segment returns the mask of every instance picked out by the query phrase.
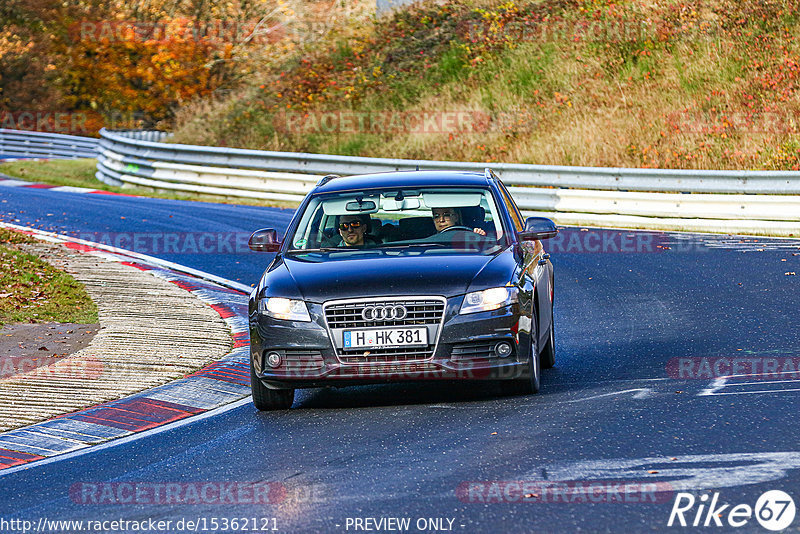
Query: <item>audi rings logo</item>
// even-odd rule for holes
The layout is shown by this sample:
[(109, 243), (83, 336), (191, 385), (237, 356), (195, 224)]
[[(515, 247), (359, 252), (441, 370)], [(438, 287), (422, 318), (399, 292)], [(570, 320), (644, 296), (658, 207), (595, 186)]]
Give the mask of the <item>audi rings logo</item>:
[(408, 311), (403, 305), (388, 305), (386, 306), (374, 306), (366, 307), (362, 312), (362, 318), (366, 321), (379, 321), (402, 320), (406, 318)]

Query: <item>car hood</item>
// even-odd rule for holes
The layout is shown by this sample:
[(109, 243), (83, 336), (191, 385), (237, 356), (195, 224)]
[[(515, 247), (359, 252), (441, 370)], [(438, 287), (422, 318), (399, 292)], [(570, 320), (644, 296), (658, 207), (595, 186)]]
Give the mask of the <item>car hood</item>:
[(488, 287), (507, 284), (511, 279), (516, 264), (511, 253), (507, 250), (493, 255), (469, 254), (446, 255), (362, 257), (316, 261), (290, 256), (280, 257), (267, 274), (263, 282), (268, 288), (268, 294), (291, 297), (298, 296), (306, 300), (319, 303), (334, 299), (376, 296), (425, 295), (441, 295), (449, 297)]

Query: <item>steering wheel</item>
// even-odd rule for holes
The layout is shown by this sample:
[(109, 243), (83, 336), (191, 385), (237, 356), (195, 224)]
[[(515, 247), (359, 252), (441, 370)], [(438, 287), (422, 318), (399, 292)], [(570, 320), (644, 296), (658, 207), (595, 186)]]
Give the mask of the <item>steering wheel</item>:
[(463, 226), (451, 226), (449, 227), (444, 229), (439, 232), (442, 233), (454, 230), (459, 230), (464, 231), (473, 232), (473, 230), (474, 229)]

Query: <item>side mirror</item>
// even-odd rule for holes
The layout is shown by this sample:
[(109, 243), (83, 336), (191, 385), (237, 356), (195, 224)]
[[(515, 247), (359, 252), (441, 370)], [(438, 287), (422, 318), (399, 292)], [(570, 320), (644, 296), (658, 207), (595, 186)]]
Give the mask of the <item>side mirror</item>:
[(249, 248), (253, 251), (264, 252), (278, 252), (282, 243), (278, 239), (276, 229), (267, 228), (255, 231), (250, 237), (248, 243)]
[(548, 218), (540, 217), (530, 217), (526, 219), (524, 231), (519, 233), (520, 240), (525, 241), (531, 241), (551, 238), (557, 236), (558, 230), (554, 222)]

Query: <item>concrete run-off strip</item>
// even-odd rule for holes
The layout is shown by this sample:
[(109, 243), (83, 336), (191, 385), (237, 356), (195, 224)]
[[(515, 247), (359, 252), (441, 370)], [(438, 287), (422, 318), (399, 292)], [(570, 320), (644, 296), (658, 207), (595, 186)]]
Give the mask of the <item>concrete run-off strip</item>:
[(98, 308), (101, 329), (87, 347), (50, 365), (0, 381), (0, 471), (146, 430), (203, 413), (240, 400), (249, 395), (247, 316), (247, 296), (242, 292), (147, 261), (143, 256), (131, 257), (121, 251), (111, 252), (81, 244), (70, 238), (39, 232), (30, 232), (33, 236), (50, 242), (24, 246), (82, 282)]
[(97, 306), (101, 328), (87, 347), (46, 367), (41, 367), (20, 375), (0, 380), (0, 432), (44, 420), (83, 408), (123, 397), (179, 378), (228, 353), (231, 346), (231, 334), (224, 321), (213, 309), (185, 290), (139, 269), (95, 255), (88, 255), (62, 245), (37, 243), (19, 247), (26, 252), (32, 253), (67, 272), (84, 285), (88, 293)]

